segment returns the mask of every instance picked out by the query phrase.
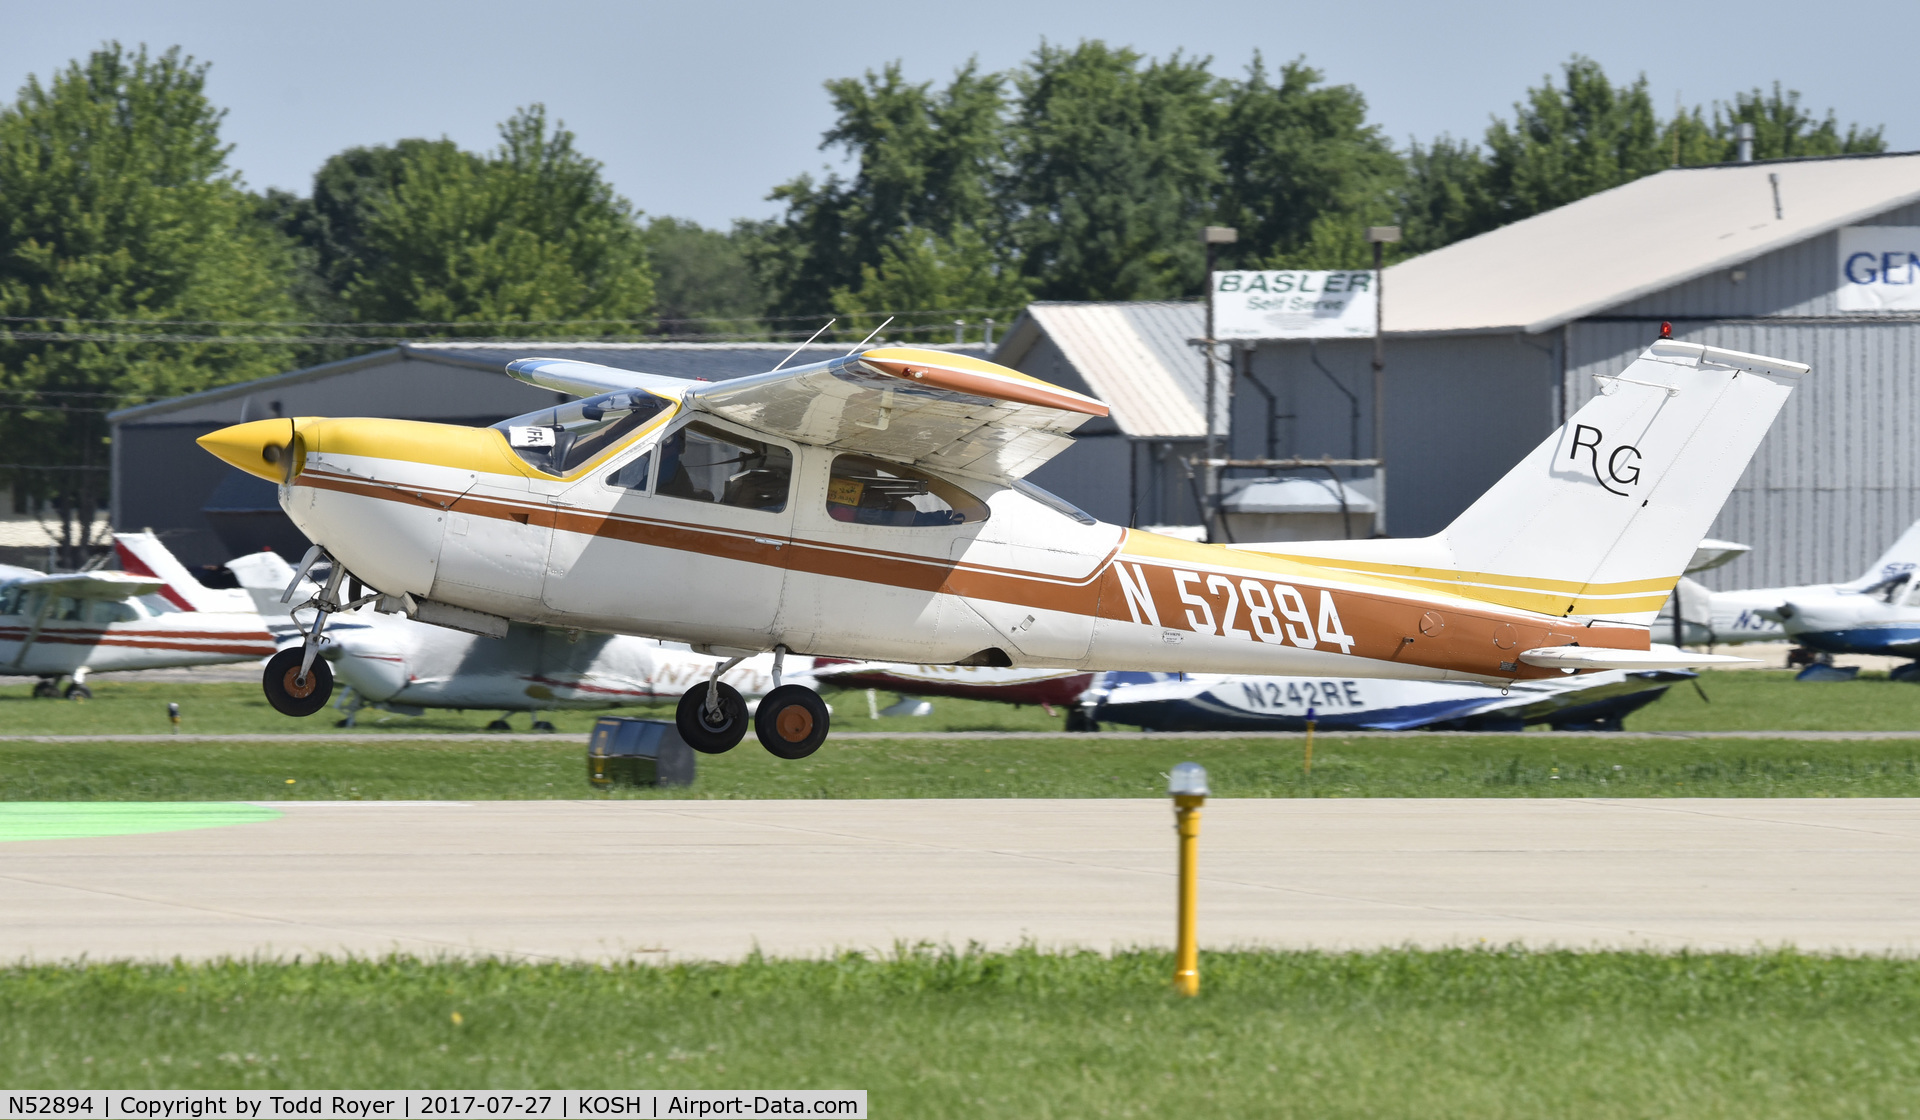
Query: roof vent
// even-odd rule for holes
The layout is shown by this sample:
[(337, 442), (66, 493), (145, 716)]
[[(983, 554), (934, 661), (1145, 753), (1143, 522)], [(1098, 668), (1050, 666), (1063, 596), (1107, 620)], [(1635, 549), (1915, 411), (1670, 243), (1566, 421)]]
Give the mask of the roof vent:
[(1751, 122), (1741, 122), (1736, 125), (1734, 136), (1736, 143), (1736, 162), (1753, 162), (1754, 152), (1755, 128)]

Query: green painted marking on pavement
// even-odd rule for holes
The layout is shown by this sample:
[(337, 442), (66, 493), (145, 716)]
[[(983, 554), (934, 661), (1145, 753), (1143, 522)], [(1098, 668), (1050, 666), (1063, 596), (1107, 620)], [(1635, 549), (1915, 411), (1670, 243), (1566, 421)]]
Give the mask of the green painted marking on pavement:
[(0, 842), (95, 837), (193, 830), (260, 822), (279, 818), (283, 814), (275, 809), (242, 803), (143, 802), (0, 802)]

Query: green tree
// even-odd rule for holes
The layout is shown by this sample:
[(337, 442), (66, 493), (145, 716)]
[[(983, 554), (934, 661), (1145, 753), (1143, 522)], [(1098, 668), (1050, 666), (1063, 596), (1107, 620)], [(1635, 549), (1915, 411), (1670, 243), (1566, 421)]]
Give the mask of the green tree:
[(661, 332), (667, 336), (750, 335), (761, 333), (756, 319), (765, 311), (767, 300), (749, 263), (741, 234), (708, 229), (690, 221), (660, 216), (647, 223), (645, 237), (655, 282), (654, 312)]
[(1367, 124), (1365, 99), (1353, 85), (1325, 86), (1322, 73), (1297, 60), (1283, 65), (1274, 84), (1257, 52), (1244, 80), (1227, 84), (1217, 146), (1223, 174), (1216, 209), (1218, 223), (1239, 228), (1240, 238), (1234, 257), (1252, 267), (1360, 268), (1372, 260), (1362, 234), (1366, 225), (1391, 223), (1403, 171), (1400, 158), (1376, 126)]
[(1406, 174), (1399, 207), (1404, 240), (1396, 247), (1401, 257), (1417, 255), (1496, 227), (1501, 219), (1489, 192), (1487, 161), (1476, 144), (1442, 135), (1429, 145), (1411, 144), (1405, 156)]
[(1021, 212), (1013, 236), (1039, 296), (1048, 299), (1164, 299), (1194, 295), (1201, 286), (1204, 260), (1197, 232), (1214, 210), (1214, 197), (1224, 175), (1214, 143), (1221, 111), (1206, 60), (1175, 56), (1152, 62), (1135, 52), (1088, 40), (1071, 49), (1043, 44), (1015, 79), (1020, 101), (1014, 120), (1007, 193)]
[[(501, 127), (502, 146), (485, 158), (443, 144), (424, 144), (401, 152), (391, 187), (374, 191), (372, 206), (365, 214), (356, 271), (344, 289), (344, 301), (359, 319), (372, 322), (521, 323), (512, 333), (536, 335), (632, 332), (647, 317), (653, 298), (653, 284), (635, 211), (602, 178), (600, 164), (575, 151), (573, 134), (558, 125), (549, 133), (543, 106), (522, 110)], [(490, 334), (499, 328), (475, 326), (454, 333)]]
[[(987, 317), (1008, 324), (1031, 298), (1031, 283), (1006, 262), (975, 230), (962, 226), (949, 239), (924, 231), (910, 231), (882, 249), (880, 265), (863, 265), (859, 288), (838, 288), (833, 293), (834, 311), (843, 319), (847, 334), (861, 338), (886, 324), (886, 335), (927, 342), (947, 341), (955, 327), (956, 311), (965, 316), (964, 337), (982, 338)], [(922, 309), (941, 309), (943, 314), (913, 313)]]
[(970, 62), (938, 93), (931, 84), (907, 82), (897, 61), (877, 73), (825, 83), (838, 117), (820, 147), (842, 149), (857, 165), (851, 180), (830, 174), (822, 183), (805, 174), (775, 189), (769, 197), (786, 205), (781, 219), (749, 225), (750, 255), (769, 294), (773, 316), (813, 316), (829, 311), (834, 290), (860, 286), (863, 268), (881, 266), (883, 250), (913, 229), (946, 238), (959, 226), (994, 227), (1001, 218), (996, 178), (1003, 160), (1003, 78), (983, 74)]
[[(174, 335), (219, 336), (235, 322), (285, 319), (293, 309), (287, 292), (292, 267), (285, 243), (254, 218), (254, 203), (225, 164), (229, 150), (218, 137), (222, 113), (204, 97), (205, 67), (173, 48), (156, 57), (110, 43), (42, 83), (31, 77), (14, 102), (0, 109), (0, 317), (0, 387), (7, 460), (37, 469), (6, 468), (17, 494), (49, 503), (59, 513), (63, 564), (74, 565), (94, 546), (94, 518), (107, 499), (108, 408), (285, 370), (292, 354), (285, 347), (194, 342), (119, 341), (132, 329), (115, 321), (162, 320)], [(51, 333), (80, 336), (84, 341), (33, 339)]]
[(1487, 187), (1498, 221), (1505, 223), (1540, 213), (1671, 166), (1644, 75), (1626, 87), (1613, 85), (1596, 61), (1577, 55), (1563, 66), (1563, 84), (1556, 86), (1550, 77), (1515, 106), (1514, 122), (1495, 120), (1485, 136), (1489, 152)]
[(1774, 82), (1770, 94), (1758, 89), (1735, 95), (1732, 104), (1717, 103), (1714, 110), (1713, 136), (1719, 143), (1718, 161), (1732, 160), (1736, 156), (1735, 126), (1743, 122), (1755, 125), (1755, 159), (1764, 159), (1884, 152), (1883, 129), (1850, 124), (1842, 132), (1835, 113), (1830, 109), (1822, 120), (1801, 107), (1799, 91), (1783, 91), (1779, 82)]

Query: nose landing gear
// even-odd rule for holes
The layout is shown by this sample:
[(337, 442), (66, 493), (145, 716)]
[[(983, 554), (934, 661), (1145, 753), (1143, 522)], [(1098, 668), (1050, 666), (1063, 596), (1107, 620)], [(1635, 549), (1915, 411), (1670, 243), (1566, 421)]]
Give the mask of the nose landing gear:
[(354, 609), (378, 597), (365, 593), (357, 578), (351, 580), (351, 601), (341, 601), (341, 584), (350, 577), (342, 565), (333, 561), (321, 545), (314, 545), (306, 554), (280, 601), (289, 602), (302, 577), (322, 558), (328, 559), (332, 566), (323, 588), (302, 606), (314, 609), (314, 619), (301, 647), (282, 650), (269, 660), (263, 674), (263, 690), (270, 704), (284, 715), (300, 717), (311, 715), (325, 706), (332, 693), (333, 675), (329, 666), (320, 660), (324, 627), (332, 612)]

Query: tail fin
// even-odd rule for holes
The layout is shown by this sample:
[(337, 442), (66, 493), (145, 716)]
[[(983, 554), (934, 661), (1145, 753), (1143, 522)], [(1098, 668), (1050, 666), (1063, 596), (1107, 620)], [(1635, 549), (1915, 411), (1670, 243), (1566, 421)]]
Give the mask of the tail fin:
[(1858, 578), (1845, 586), (1851, 588), (1864, 588), (1912, 571), (1920, 564), (1920, 520), (1908, 527), (1886, 552)]
[[(275, 552), (264, 550), (230, 560), (225, 565), (235, 576), (242, 589), (250, 595), (255, 606), (263, 616), (282, 616), (290, 614), (292, 608), (281, 600), (289, 583), (293, 581), (296, 570)], [(303, 603), (318, 587), (304, 577), (291, 600), (295, 604)]]
[(250, 612), (254, 609), (251, 597), (238, 590), (207, 588), (189, 572), (153, 532), (114, 533), (114, 544), (117, 557), (123, 571), (163, 581), (165, 585), (159, 593), (180, 610), (219, 613)]
[(1438, 535), (1424, 539), (1277, 545), (1262, 550), (1332, 560), (1335, 566), (1395, 576), (1479, 600), (1575, 619), (1650, 625), (1790, 393), (1808, 366), (1674, 340), (1660, 340), (1618, 376), (1601, 378), (1601, 392)]

